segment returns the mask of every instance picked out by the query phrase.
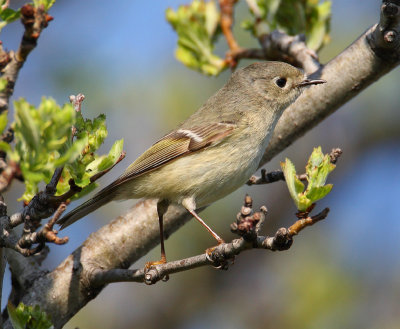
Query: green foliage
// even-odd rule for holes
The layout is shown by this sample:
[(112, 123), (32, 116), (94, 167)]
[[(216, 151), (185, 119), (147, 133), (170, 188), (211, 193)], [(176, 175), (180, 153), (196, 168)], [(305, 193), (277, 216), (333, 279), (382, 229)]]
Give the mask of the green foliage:
[[(41, 104), (36, 108), (23, 99), (14, 102), (15, 112), (15, 121), (13, 125), (15, 136), (15, 146), (12, 150), (8, 144), (0, 144), (0, 149), (6, 151), (11, 160), (19, 163), (24, 179), (26, 189), (21, 199), (28, 201), (38, 192), (38, 185), (42, 182), (48, 183), (57, 167), (65, 166), (63, 173), (57, 188), (57, 195), (65, 193), (69, 190), (68, 179), (73, 178), (76, 184), (84, 189), (79, 196), (81, 196), (95, 187), (90, 185), (90, 177), (113, 166), (121, 154), (123, 141), (117, 141), (111, 149), (107, 156), (99, 156), (95, 153), (107, 136), (105, 121), (105, 116), (101, 115), (93, 120), (83, 119), (82, 114), (75, 111), (70, 103), (59, 107), (53, 99), (43, 98)], [(72, 126), (76, 126), (76, 136), (72, 135)]]
[(3, 78), (0, 78), (0, 92), (4, 90), (6, 87), (8, 83), (7, 79)]
[[(7, 110), (0, 115), (0, 135), (3, 134), (8, 122), (7, 115)], [(10, 145), (2, 140), (0, 140), (0, 150), (9, 151), (10, 149)]]
[[(307, 46), (312, 49), (317, 51), (327, 43), (329, 42), (330, 21), (331, 13), (331, 1), (309, 0), (256, 0), (255, 3), (261, 15), (262, 21), (266, 24), (267, 30), (262, 32), (269, 32), (276, 29), (282, 30), (290, 35), (305, 34), (307, 42)], [(242, 26), (246, 29), (250, 30), (257, 36), (256, 28), (254, 20), (243, 22)]]
[(36, 8), (42, 5), (44, 6), (45, 11), (48, 11), (54, 4), (56, 0), (33, 0), (33, 3)]
[(10, 303), (8, 303), (7, 310), (14, 329), (53, 329), (54, 327), (49, 316), (45, 312), (40, 309), (39, 305), (31, 306), (26, 306), (21, 302), (16, 308)]
[(330, 158), (328, 154), (323, 154), (320, 147), (314, 149), (308, 161), (306, 168), (306, 175), (308, 184), (306, 190), (303, 183), (297, 177), (295, 168), (292, 162), (288, 159), (281, 163), (281, 165), (290, 194), (295, 203), (298, 210), (301, 211), (305, 211), (315, 202), (325, 197), (331, 190), (333, 186), (332, 184), (325, 185), (326, 180), (329, 173), (334, 170), (335, 165), (330, 162)]
[(105, 121), (106, 117), (102, 114), (93, 120), (85, 119), (82, 116), (81, 112), (77, 112), (76, 122), (75, 127), (77, 131), (76, 135), (77, 143), (81, 140), (87, 141), (81, 155), (74, 161), (67, 164), (64, 171), (63, 175), (65, 175), (62, 183), (58, 185), (65, 185), (65, 190), (67, 190), (69, 178), (73, 178), (76, 185), (85, 188), (77, 197), (80, 197), (90, 192), (95, 186), (93, 183), (90, 187), (90, 178), (105, 170), (107, 170), (115, 164), (121, 155), (123, 146), (123, 140), (116, 141), (109, 151), (108, 155), (99, 156), (94, 152), (101, 146), (108, 134)]
[(6, 4), (6, 0), (0, 0), (0, 31), (8, 24), (20, 18), (20, 10), (14, 10), (10, 8), (6, 7), (2, 7)]
[(175, 11), (170, 8), (166, 10), (166, 19), (176, 31), (178, 36), (178, 44), (176, 54), (177, 59), (187, 66), (208, 75), (217, 75), (227, 67), (225, 61), (213, 53), (214, 44), (220, 32), (219, 23), (220, 15), (214, 1), (205, 2), (200, 0), (195, 0), (190, 4), (181, 6)]

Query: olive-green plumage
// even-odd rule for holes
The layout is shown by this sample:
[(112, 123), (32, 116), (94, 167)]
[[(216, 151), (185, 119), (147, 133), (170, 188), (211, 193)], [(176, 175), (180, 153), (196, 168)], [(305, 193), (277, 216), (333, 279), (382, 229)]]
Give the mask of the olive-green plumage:
[(113, 200), (133, 199), (142, 197), (153, 198), (179, 204), (191, 211), (217, 200), (243, 185), (256, 170), (278, 120), (283, 112), (300, 94), (305, 85), (322, 83), (322, 80), (307, 81), (302, 71), (288, 64), (279, 62), (263, 62), (250, 65), (233, 73), (229, 81), (196, 112), (174, 130), (158, 141), (133, 162), (117, 180), (99, 192), (92, 198), (59, 220), (59, 224), (64, 228), (92, 211)]

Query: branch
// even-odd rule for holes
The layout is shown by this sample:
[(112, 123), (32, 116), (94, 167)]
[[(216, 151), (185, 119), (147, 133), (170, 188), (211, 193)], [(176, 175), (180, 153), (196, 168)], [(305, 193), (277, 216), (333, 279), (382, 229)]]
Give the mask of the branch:
[(235, 257), (245, 250), (256, 249), (264, 249), (274, 251), (279, 251), (288, 250), (291, 246), (293, 242), (293, 236), (298, 234), (301, 230), (327, 217), (329, 209), (325, 209), (318, 215), (297, 220), (290, 228), (280, 228), (273, 237), (263, 236), (258, 236), (262, 223), (264, 222), (267, 212), (266, 207), (261, 207), (261, 211), (253, 214), (252, 207), (252, 199), (246, 195), (244, 206), (238, 216), (237, 221), (231, 225), (231, 231), (242, 236), (240, 239), (236, 239), (229, 243), (224, 243), (207, 251), (203, 254), (184, 259), (142, 269), (114, 269), (106, 271), (99, 269), (92, 273), (92, 286), (96, 287), (115, 282), (143, 282), (147, 284), (153, 284), (168, 277), (171, 274), (180, 272), (203, 266), (212, 266), (216, 268), (226, 270)]
[(271, 33), (266, 34), (266, 33), (261, 34), (258, 38), (264, 52), (264, 56), (270, 60), (275, 60), (288, 62), (298, 67), (302, 67), (307, 74), (310, 74), (318, 70), (321, 66), (318, 59), (318, 56), (315, 51), (307, 47), (304, 35), (290, 36), (280, 30), (276, 30)]
[(4, 67), (2, 71), (2, 78), (7, 79), (7, 86), (0, 93), (0, 114), (9, 109), (9, 100), (13, 93), (15, 84), (18, 77), (19, 72), (31, 51), (36, 47), (38, 39), (43, 29), (47, 27), (49, 23), (53, 18), (44, 11), (44, 7), (42, 5), (36, 8), (32, 4), (27, 4), (21, 7), (21, 21), (25, 29), (20, 45), (16, 53), (12, 51), (6, 53), (1, 47), (0, 52), (0, 67)]

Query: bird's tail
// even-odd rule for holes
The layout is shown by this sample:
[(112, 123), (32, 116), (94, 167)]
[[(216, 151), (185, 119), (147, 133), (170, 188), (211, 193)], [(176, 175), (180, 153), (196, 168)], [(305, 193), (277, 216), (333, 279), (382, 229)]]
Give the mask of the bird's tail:
[(109, 202), (113, 200), (116, 192), (111, 189), (106, 187), (98, 193), (91, 199), (90, 199), (67, 214), (56, 222), (61, 226), (60, 231), (83, 217), (99, 208)]

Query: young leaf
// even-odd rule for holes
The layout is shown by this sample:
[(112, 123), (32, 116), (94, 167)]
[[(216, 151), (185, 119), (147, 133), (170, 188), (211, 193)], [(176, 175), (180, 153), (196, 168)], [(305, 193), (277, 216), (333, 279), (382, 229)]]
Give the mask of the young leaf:
[(2, 8), (4, 4), (4, 2), (3, 2), (0, 7), (0, 30), (6, 26), (7, 24), (12, 22), (20, 18), (20, 10), (14, 10), (10, 8), (7, 7), (3, 9)]
[(219, 25), (220, 14), (214, 1), (207, 2), (199, 0), (195, 0), (190, 4), (185, 6), (181, 6), (175, 11), (169, 8), (166, 12), (166, 18), (178, 35), (178, 46), (175, 54), (178, 60), (187, 66), (208, 75), (217, 75), (227, 67), (225, 61), (213, 53), (214, 44), (220, 32)]
[(43, 6), (46, 12), (47, 11), (52, 7), (56, 0), (33, 0), (34, 5), (36, 8), (40, 6), (40, 5), (44, 5)]
[(0, 116), (0, 134), (2, 134), (3, 133), (5, 128), (6, 128), (8, 121), (7, 114), (8, 116), (8, 111), (4, 111)]
[(306, 211), (312, 204), (326, 196), (331, 190), (333, 186), (332, 184), (325, 185), (328, 174), (335, 168), (335, 165), (330, 162), (330, 158), (328, 154), (324, 155), (320, 147), (314, 149), (310, 157), (306, 166), (307, 187), (304, 191), (304, 185), (298, 178), (293, 163), (288, 159), (283, 163), (281, 165), (290, 194), (295, 203), (298, 210), (301, 211)]
[(7, 306), (8, 313), (10, 317), (11, 322), (14, 329), (53, 329), (54, 327), (49, 316), (45, 312), (40, 309), (39, 305), (35, 305), (34, 307), (25, 305), (21, 302), (17, 307), (14, 307), (10, 301)]
[(283, 171), (285, 178), (289, 191), (289, 192), (297, 207), (299, 208), (300, 204), (299, 196), (304, 190), (304, 185), (297, 177), (295, 168), (293, 164), (290, 160), (286, 158), (285, 162), (281, 162), (281, 167)]
[[(115, 165), (121, 155), (123, 142), (122, 140), (115, 142), (108, 155), (99, 156), (96, 152), (108, 134), (105, 122), (105, 115), (100, 115), (93, 120), (84, 119), (81, 112), (76, 112), (71, 104), (66, 104), (61, 107), (51, 98), (43, 98), (40, 104), (37, 108), (22, 99), (14, 103), (15, 109), (15, 121), (13, 125), (15, 136), (15, 145), (13, 149), (7, 143), (0, 143), (0, 149), (4, 150), (11, 159), (19, 164), (24, 180), (26, 189), (21, 199), (28, 201), (38, 192), (38, 186), (41, 182), (48, 183), (57, 167), (64, 167), (61, 178), (57, 186), (57, 196), (66, 193), (70, 188), (69, 182), (72, 178), (76, 184), (84, 189), (79, 195), (80, 197), (95, 187), (91, 182), (92, 176)], [(5, 113), (0, 118), (0, 128), (5, 127), (7, 123)], [(74, 136), (72, 136), (72, 127), (74, 127)]]
[(0, 78), (0, 91), (3, 91), (6, 87), (8, 83), (7, 79), (3, 78)]

